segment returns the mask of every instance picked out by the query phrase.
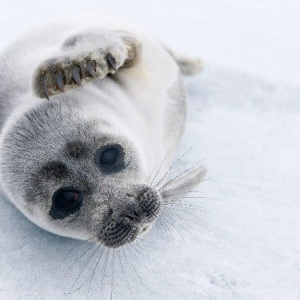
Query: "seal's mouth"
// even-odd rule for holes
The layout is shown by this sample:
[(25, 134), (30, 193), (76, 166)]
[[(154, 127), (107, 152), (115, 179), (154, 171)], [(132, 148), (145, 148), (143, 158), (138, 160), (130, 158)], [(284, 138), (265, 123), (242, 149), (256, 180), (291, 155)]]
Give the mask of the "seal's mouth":
[(146, 234), (159, 215), (161, 208), (161, 196), (155, 189), (148, 187), (144, 187), (133, 200), (125, 202), (120, 206), (114, 209), (110, 209), (102, 224), (98, 238), (101, 243), (110, 248), (116, 248), (132, 242), (137, 238)]
[(151, 227), (151, 225), (148, 225), (146, 226), (142, 229), (141, 234), (142, 235), (146, 234), (148, 231), (149, 233), (149, 231)]

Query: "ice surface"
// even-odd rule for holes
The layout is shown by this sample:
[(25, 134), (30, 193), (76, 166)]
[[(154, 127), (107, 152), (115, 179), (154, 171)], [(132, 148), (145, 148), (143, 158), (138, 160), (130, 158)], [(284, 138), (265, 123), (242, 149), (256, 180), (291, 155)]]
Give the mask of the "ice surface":
[[(0, 237), (0, 299), (110, 299), (113, 285), (113, 299), (175, 299), (300, 299), (300, 200), (299, 163), (300, 143), (300, 95), (299, 80), (300, 60), (295, 50), (299, 10), (295, 0), (281, 7), (282, 1), (253, 1), (243, 5), (238, 1), (173, 1), (172, 8), (169, 1), (146, 1), (140, 4), (132, 0), (122, 7), (118, 7), (117, 2), (79, 1), (75, 6), (74, 1), (26, 1), (16, 1), (2, 2), (0, 31), (2, 39), (1, 48), (25, 26), (55, 15), (79, 11), (86, 5), (85, 11), (106, 9), (125, 14), (150, 29), (173, 46), (188, 52), (189, 48), (193, 48), (192, 53), (202, 52), (208, 59), (207, 67), (199, 76), (185, 80), (190, 95), (188, 125), (179, 153), (183, 153), (192, 145), (192, 150), (178, 168), (186, 168), (203, 158), (209, 169), (210, 180), (203, 183), (196, 195), (209, 197), (184, 201), (206, 208), (209, 213), (198, 212), (192, 207), (174, 207), (172, 225), (160, 223), (141, 244), (118, 252), (104, 252), (97, 266), (97, 262), (101, 251), (71, 239), (64, 238), (45, 232), (31, 223), (4, 199), (0, 199), (1, 232)], [(281, 16), (282, 26), (276, 25), (277, 16)], [(253, 51), (248, 50), (251, 41)], [(274, 63), (278, 62), (276, 73)], [(274, 42), (278, 47), (270, 47)], [(194, 213), (200, 216), (196, 220)], [(191, 26), (194, 22), (199, 27)], [(218, 40), (223, 35), (224, 41)], [(89, 264), (85, 266), (91, 256)]]

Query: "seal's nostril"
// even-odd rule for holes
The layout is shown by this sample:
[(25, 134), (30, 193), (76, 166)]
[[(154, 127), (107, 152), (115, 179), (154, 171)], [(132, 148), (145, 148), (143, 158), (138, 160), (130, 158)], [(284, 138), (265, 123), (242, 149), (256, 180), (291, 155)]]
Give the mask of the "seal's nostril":
[(140, 213), (138, 212), (133, 208), (129, 208), (128, 210), (124, 212), (122, 216), (131, 220), (132, 221), (134, 221), (139, 222), (140, 220)]

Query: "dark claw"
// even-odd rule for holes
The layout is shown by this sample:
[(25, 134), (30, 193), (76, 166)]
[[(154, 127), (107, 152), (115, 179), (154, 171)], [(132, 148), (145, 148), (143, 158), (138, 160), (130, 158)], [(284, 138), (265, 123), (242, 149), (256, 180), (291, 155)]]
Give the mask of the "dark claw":
[(110, 67), (115, 71), (116, 71), (116, 63), (114, 58), (111, 54), (107, 54), (106, 59), (107, 62)]
[(47, 81), (46, 76), (43, 76), (42, 81), (42, 90), (44, 95), (47, 100), (51, 100), (49, 98), (47, 87)]
[(87, 69), (90, 75), (94, 78), (96, 78), (96, 74), (95, 69), (96, 69), (96, 65), (94, 61), (89, 61), (87, 65)]
[(77, 66), (74, 66), (72, 70), (72, 77), (75, 82), (79, 85), (81, 85), (80, 70), (81, 69)]
[(56, 83), (61, 92), (64, 92), (64, 75), (62, 71), (58, 71), (58, 73), (57, 71), (55, 75), (56, 79)]

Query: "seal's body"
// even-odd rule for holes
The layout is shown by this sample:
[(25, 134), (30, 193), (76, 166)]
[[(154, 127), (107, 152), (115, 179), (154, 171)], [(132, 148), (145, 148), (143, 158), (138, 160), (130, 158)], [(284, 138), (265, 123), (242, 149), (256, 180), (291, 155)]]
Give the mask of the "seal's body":
[(90, 239), (111, 247), (117, 247), (132, 241), (149, 228), (159, 215), (165, 195), (179, 184), (182, 189), (185, 183), (198, 183), (205, 173), (201, 167), (167, 185), (165, 181), (184, 127), (186, 112), (186, 98), (179, 68), (173, 57), (154, 39), (126, 22), (110, 18), (89, 18), (89, 22), (60, 21), (49, 24), (29, 34), (9, 47), (0, 58), (0, 180), (2, 193), (31, 220), (39, 226), (54, 233), (81, 239)]

